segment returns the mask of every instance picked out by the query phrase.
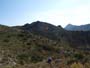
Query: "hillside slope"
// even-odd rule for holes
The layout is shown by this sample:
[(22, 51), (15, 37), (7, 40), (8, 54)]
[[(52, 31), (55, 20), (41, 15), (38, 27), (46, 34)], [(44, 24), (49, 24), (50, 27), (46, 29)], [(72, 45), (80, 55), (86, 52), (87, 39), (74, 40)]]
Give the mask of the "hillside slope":
[[(18, 65), (23, 66), (21, 65), (27, 64), (36, 63), (47, 59), (47, 57), (52, 56), (54, 56), (56, 58), (61, 56), (58, 55), (60, 50), (62, 49), (60, 48), (64, 46), (62, 45), (57, 41), (49, 39), (46, 37), (42, 37), (44, 36), (34, 34), (30, 32), (25, 31), (14, 27), (15, 28), (9, 27), (3, 27), (5, 26), (1, 27), (0, 28), (2, 28), (0, 31), (0, 66), (1, 64), (0, 68), (7, 68), (8, 66), (13, 68), (13, 66), (17, 66)], [(71, 47), (66, 46), (69, 47), (64, 50), (66, 50)], [(20, 68), (22, 68), (21, 66)]]
[[(0, 26), (0, 68), (30, 68), (31, 67), (35, 68), (39, 68), (45, 66), (47, 67), (45, 68), (49, 68), (49, 66), (47, 62), (47, 58), (52, 56), (53, 60), (52, 64), (57, 67), (59, 66), (59, 63), (61, 63), (62, 68), (64, 64), (64, 66), (70, 68), (69, 66), (73, 63), (77, 61), (80, 63), (88, 63), (89, 65), (90, 59), (90, 49), (89, 51), (90, 43), (90, 32), (83, 32), (75, 31), (73, 32), (64, 30), (62, 27), (58, 27), (47, 23), (39, 22), (41, 24), (39, 24), (36, 22), (35, 22), (31, 24), (27, 24), (23, 26), (13, 27), (4, 26)], [(57, 59), (63, 60), (58, 62)], [(44, 25), (44, 26), (41, 25), (45, 24)], [(44, 30), (45, 27), (45, 32)], [(42, 64), (44, 63), (45, 65)]]

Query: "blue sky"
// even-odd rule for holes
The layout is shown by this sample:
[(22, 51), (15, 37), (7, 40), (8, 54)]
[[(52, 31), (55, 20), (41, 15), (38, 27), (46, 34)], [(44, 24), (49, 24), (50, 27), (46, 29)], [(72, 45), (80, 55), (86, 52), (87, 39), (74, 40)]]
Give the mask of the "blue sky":
[(9, 26), (22, 25), (26, 23), (30, 23), (34, 21), (40, 20), (41, 21), (48, 22), (55, 25), (60, 25), (64, 27), (65, 26), (70, 23), (76, 25), (86, 24), (90, 23), (90, 0), (0, 0), (0, 24), (9, 25)]

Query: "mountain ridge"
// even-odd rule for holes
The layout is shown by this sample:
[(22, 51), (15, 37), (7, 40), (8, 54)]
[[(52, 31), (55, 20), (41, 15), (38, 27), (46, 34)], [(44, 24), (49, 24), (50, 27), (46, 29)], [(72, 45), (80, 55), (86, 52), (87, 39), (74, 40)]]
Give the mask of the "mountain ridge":
[(63, 29), (74, 31), (90, 31), (90, 24), (81, 25), (77, 26), (75, 25), (69, 24)]

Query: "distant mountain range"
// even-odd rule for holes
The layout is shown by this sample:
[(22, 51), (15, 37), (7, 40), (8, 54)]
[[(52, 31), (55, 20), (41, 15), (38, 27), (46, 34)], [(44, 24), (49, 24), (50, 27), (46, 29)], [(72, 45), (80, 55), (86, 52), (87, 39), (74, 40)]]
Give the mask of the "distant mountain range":
[(82, 25), (78, 26), (70, 24), (68, 24), (65, 28), (66, 30), (77, 31), (90, 31), (90, 24)]

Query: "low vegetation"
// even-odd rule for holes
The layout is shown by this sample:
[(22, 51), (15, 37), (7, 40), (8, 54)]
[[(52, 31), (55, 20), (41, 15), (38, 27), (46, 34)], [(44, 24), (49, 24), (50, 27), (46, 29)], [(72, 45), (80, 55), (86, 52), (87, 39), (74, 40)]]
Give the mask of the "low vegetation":
[(69, 43), (66, 42), (59, 39), (58, 38), (58, 42), (57, 40), (53, 40), (50, 38), (40, 35), (30, 32), (22, 30), (21, 29), (4, 26), (0, 27), (0, 68), (50, 68), (50, 64), (47, 63), (47, 59), (48, 57), (52, 57), (52, 67), (57, 68), (90, 68), (90, 51), (87, 51), (82, 49), (76, 48), (69, 46)]

